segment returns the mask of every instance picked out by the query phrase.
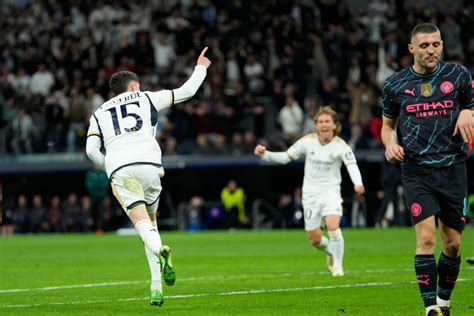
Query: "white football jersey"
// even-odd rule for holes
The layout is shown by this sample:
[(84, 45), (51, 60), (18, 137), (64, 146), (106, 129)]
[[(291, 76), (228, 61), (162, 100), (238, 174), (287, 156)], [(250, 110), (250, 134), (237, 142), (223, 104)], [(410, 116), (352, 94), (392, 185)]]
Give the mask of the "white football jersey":
[(95, 135), (101, 137), (106, 151), (105, 156), (105, 168), (109, 177), (119, 168), (127, 165), (143, 163), (153, 164), (161, 167), (161, 150), (155, 138), (154, 131), (158, 116), (158, 111), (170, 107), (173, 103), (173, 93), (170, 89), (156, 92), (144, 91), (125, 92), (109, 100), (97, 109), (90, 119), (90, 126), (88, 132), (88, 137)]
[(337, 136), (332, 139), (332, 141), (326, 144), (321, 144), (316, 133), (311, 133), (301, 138), (288, 149), (287, 153), (292, 160), (298, 159), (305, 154), (304, 178), (302, 191), (305, 199), (310, 200), (324, 196), (329, 196), (333, 193), (340, 194), (340, 186), (342, 179), (340, 170), (343, 161), (346, 166), (357, 163), (353, 151), (344, 140)]

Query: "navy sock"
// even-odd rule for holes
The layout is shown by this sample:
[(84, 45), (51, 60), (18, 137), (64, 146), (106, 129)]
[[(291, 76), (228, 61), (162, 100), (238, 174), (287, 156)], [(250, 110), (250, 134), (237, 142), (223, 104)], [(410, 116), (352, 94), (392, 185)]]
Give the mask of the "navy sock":
[(453, 289), (456, 283), (457, 278), (460, 270), (461, 257), (455, 258), (450, 257), (446, 256), (442, 251), (438, 261), (438, 297), (444, 300), (449, 300)]
[(432, 253), (431, 255), (416, 255), (414, 262), (415, 266), (415, 270), (419, 287), (420, 293), (424, 302), (425, 307), (436, 305), (436, 303), (437, 270), (435, 257)]

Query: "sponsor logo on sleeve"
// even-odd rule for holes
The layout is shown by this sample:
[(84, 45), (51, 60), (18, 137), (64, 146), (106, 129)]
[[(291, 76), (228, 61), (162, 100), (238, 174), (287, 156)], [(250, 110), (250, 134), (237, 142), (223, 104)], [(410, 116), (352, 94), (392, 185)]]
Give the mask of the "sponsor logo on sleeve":
[(355, 158), (353, 153), (351, 152), (346, 152), (345, 154), (345, 158), (347, 161), (354, 160)]

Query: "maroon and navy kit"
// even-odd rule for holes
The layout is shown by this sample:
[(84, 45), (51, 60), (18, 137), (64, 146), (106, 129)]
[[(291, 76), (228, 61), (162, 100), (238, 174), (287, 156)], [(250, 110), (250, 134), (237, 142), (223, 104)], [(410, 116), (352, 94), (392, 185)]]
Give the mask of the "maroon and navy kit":
[(460, 111), (474, 106), (474, 89), (471, 75), (464, 66), (454, 63), (439, 62), (437, 69), (433, 73), (424, 75), (417, 73), (410, 67), (391, 76), (385, 81), (383, 96), (383, 115), (389, 118), (398, 118), (399, 143), (404, 149), (404, 160), (402, 164), (402, 179), (405, 189), (406, 202), (410, 210), (415, 224), (424, 219), (441, 211), (440, 218), (448, 226), (458, 230), (463, 230), (467, 208), (467, 183), (465, 162), (468, 156), (468, 144), (464, 142), (460, 134), (453, 137), (454, 128)]

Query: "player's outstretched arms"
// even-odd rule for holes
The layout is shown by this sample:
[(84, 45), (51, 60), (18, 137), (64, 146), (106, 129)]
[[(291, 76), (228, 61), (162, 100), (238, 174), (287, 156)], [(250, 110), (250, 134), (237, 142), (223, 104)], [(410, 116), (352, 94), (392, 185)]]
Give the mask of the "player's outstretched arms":
[(464, 142), (468, 143), (474, 136), (474, 112), (469, 109), (465, 109), (461, 111), (460, 111), (455, 127), (455, 128), (453, 135), (454, 136), (460, 133), (463, 138)]
[(174, 99), (174, 103), (180, 103), (185, 101), (193, 97), (201, 85), (205, 78), (207, 73), (207, 68), (211, 65), (211, 61), (204, 55), (209, 47), (205, 47), (199, 56), (197, 60), (196, 66), (194, 71), (190, 78), (179, 88), (173, 90)]
[(268, 162), (280, 164), (286, 164), (293, 160), (286, 151), (284, 152), (274, 152), (266, 150), (266, 147), (262, 145), (257, 145), (255, 148), (254, 153), (263, 160)]
[(262, 145), (258, 144), (255, 148), (254, 153), (256, 155), (261, 158), (262, 158), (266, 151), (266, 147)]

